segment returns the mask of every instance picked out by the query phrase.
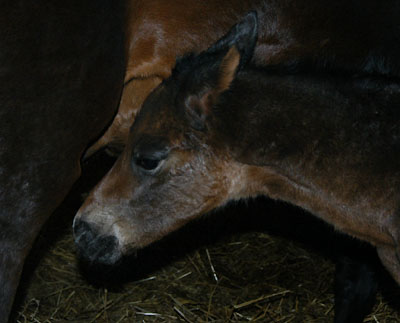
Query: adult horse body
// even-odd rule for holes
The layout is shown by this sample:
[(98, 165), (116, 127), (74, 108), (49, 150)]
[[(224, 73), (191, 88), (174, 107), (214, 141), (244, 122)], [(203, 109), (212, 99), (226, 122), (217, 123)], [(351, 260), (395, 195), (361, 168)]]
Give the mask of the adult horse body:
[(0, 20), (0, 179), (0, 323), (7, 322), (10, 310), (25, 258), (36, 236), (46, 219), (62, 200), (80, 173), (79, 161), (85, 148), (111, 120), (117, 106), (123, 82), (124, 58), (122, 1), (110, 0), (88, 1), (84, 0), (59, 2), (49, 1), (22, 1), (2, 1)]
[(88, 151), (88, 156), (107, 144), (122, 148), (127, 140), (130, 126), (148, 94), (163, 80), (170, 76), (175, 63), (176, 58), (190, 52), (198, 53), (207, 48), (220, 37), (249, 10), (257, 11), (259, 22), (259, 31), (258, 40), (253, 57), (253, 64), (286, 72), (309, 72), (316, 71), (352, 74), (384, 75), (398, 77), (400, 73), (400, 34), (400, 3), (396, 0), (383, 1), (377, 0), (357, 1), (301, 0), (203, 0), (179, 0), (171, 2), (160, 0), (130, 0), (127, 15), (127, 69), (125, 77), (126, 83), (118, 113), (109, 129)]

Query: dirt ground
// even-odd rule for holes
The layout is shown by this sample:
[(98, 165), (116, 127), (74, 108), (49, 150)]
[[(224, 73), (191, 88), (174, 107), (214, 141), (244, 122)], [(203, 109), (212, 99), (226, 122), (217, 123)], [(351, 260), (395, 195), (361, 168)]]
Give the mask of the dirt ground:
[[(124, 260), (118, 268), (101, 268), (81, 264), (77, 259), (73, 243), (71, 226), (73, 217), (87, 192), (110, 166), (114, 160), (101, 153), (86, 163), (83, 176), (61, 207), (57, 210), (40, 236), (27, 262), (14, 308), (12, 322), (211, 322), (331, 322), (333, 318), (333, 283), (335, 251), (351, 249), (354, 241), (333, 233), (332, 228), (302, 211), (286, 204), (262, 198), (229, 205), (222, 210), (214, 212), (187, 226), (178, 232)], [(379, 294), (372, 312), (364, 322), (400, 322), (400, 290), (385, 272), (380, 280)]]

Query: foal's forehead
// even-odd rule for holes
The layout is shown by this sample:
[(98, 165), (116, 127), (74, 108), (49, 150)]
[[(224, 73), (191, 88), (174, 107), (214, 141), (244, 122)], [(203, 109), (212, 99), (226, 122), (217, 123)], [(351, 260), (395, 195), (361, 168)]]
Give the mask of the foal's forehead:
[(182, 87), (179, 83), (172, 80), (166, 80), (159, 86), (148, 96), (143, 105), (142, 109), (144, 115), (153, 114), (154, 113), (163, 114), (163, 116), (169, 115), (176, 114), (179, 102), (179, 95), (182, 91)]
[(180, 138), (187, 122), (181, 107), (178, 107), (175, 90), (164, 84), (163, 84), (154, 90), (146, 100), (131, 129), (131, 144), (135, 144), (141, 138), (163, 138), (169, 141), (176, 141), (178, 137)]
[(130, 131), (138, 131), (135, 129), (140, 129), (144, 127), (148, 128), (152, 128), (153, 125), (158, 125), (167, 119), (170, 119), (172, 116), (170, 112), (172, 110), (173, 102), (174, 101), (169, 92), (163, 86), (159, 86), (148, 96), (136, 118), (134, 123)]

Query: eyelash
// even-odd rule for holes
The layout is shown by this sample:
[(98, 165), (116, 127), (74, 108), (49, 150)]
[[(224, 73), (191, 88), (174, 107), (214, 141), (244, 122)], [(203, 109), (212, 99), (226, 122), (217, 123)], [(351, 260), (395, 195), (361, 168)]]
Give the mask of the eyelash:
[(161, 159), (157, 159), (147, 158), (143, 157), (145, 158), (136, 158), (135, 160), (135, 164), (146, 171), (151, 171), (156, 169), (160, 165)]

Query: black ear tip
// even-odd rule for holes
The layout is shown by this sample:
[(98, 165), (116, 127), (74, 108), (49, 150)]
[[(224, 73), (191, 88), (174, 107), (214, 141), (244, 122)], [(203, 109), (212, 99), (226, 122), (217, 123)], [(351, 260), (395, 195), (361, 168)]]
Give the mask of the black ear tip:
[(237, 26), (236, 31), (235, 44), (237, 48), (241, 54), (240, 63), (240, 67), (242, 67), (250, 60), (252, 56), (257, 42), (258, 36), (258, 16), (256, 11), (252, 10), (247, 13), (236, 26)]
[(243, 21), (245, 21), (251, 26), (257, 27), (258, 22), (258, 18), (257, 11), (253, 10), (251, 11), (250, 11), (244, 16)]
[(244, 15), (241, 20), (230, 29), (228, 33), (209, 48), (208, 52), (216, 52), (220, 50), (228, 48), (234, 45), (238, 48), (240, 52), (245, 51), (252, 51), (254, 48), (257, 41), (258, 35), (258, 16), (257, 11), (251, 10)]
[(258, 24), (258, 19), (257, 12), (254, 10), (252, 10), (245, 15), (239, 23), (239, 28), (246, 30), (249, 33), (255, 35), (253, 34), (257, 34)]

